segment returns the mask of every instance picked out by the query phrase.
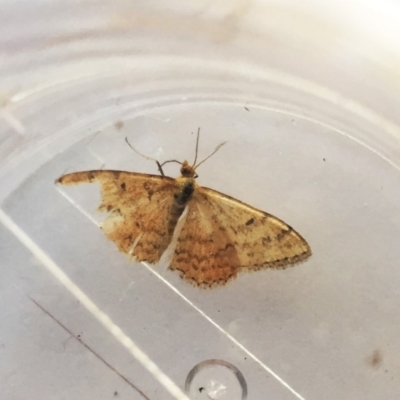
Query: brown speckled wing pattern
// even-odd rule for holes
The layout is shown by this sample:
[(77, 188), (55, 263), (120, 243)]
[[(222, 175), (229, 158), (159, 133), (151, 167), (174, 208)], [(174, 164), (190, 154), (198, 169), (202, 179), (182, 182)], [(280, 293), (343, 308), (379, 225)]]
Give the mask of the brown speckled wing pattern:
[(174, 195), (178, 186), (175, 179), (161, 176), (119, 171), (96, 170), (92, 171), (80, 172), (64, 175), (57, 181), (64, 185), (95, 182), (101, 184), (102, 202), (98, 209), (110, 213), (102, 227), (109, 239), (116, 243), (120, 251), (130, 254), (135, 257), (137, 261), (147, 261), (151, 263), (157, 263), (170, 243), (179, 216), (175, 216), (172, 210), (174, 202)]
[(188, 204), (189, 209), (185, 223), (180, 233), (172, 262), (170, 267), (179, 271), (183, 277), (201, 286), (208, 286), (216, 284), (224, 284), (229, 280), (235, 277), (240, 270), (255, 270), (263, 268), (284, 268), (302, 261), (311, 256), (311, 249), (305, 240), (289, 226), (277, 218), (221, 193), (207, 188), (197, 186), (196, 190)]

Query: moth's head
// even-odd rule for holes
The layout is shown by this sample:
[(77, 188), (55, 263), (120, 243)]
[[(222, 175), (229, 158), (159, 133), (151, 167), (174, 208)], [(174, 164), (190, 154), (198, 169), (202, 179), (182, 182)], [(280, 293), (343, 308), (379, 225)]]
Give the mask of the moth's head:
[[(182, 163), (181, 164), (181, 169), (180, 169), (182, 177), (188, 178), (192, 178), (196, 179), (198, 176), (196, 172), (196, 169), (203, 163), (220, 149), (226, 142), (224, 142), (220, 143), (210, 155), (201, 161), (202, 162), (197, 163), (198, 150), (199, 140), (200, 129), (199, 127), (197, 134), (196, 146), (195, 157), (193, 164), (191, 166), (186, 160)], [(173, 160), (177, 163), (178, 161)]]
[(188, 162), (189, 161), (184, 160), (182, 164), (180, 170), (182, 177), (193, 178), (197, 178), (197, 175), (195, 171), (195, 167), (190, 165)]

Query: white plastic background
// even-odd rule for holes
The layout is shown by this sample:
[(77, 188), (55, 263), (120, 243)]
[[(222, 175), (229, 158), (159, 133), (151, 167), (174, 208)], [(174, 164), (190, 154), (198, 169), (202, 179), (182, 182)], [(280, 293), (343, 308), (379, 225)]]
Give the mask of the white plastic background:
[[(167, 389), (44, 267), (45, 259), (32, 253), (21, 241), (25, 235), (56, 264), (182, 391), (189, 372), (200, 362), (216, 358), (232, 364), (244, 375), (250, 399), (396, 399), (400, 391), (400, 195), (400, 113), (399, 49), (400, 5), (390, 1), (162, 1), (1, 1), (0, 6), (0, 322), (0, 399), (174, 399)], [(190, 286), (163, 265), (152, 268), (130, 262), (105, 237), (97, 225), (98, 188), (91, 185), (68, 188), (55, 187), (54, 180), (65, 172), (101, 168), (157, 173), (155, 164), (136, 155), (124, 142), (126, 136), (141, 152), (160, 159), (193, 159), (196, 128), (201, 127), (200, 155), (207, 155), (221, 140), (229, 143), (199, 169), (199, 183), (228, 194), (282, 218), (308, 239), (314, 253), (309, 261), (292, 269), (244, 274), (225, 287), (206, 291)], [(219, 400), (240, 398), (233, 384), (231, 393), (220, 393)], [(172, 177), (179, 174), (173, 163), (166, 170)], [(199, 391), (199, 399), (212, 398), (203, 391)], [(12, 234), (9, 219), (18, 227)]]

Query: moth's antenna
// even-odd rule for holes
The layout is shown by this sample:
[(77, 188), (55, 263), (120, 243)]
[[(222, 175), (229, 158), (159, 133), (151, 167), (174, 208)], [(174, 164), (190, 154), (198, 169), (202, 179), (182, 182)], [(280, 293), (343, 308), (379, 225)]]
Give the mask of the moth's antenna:
[(195, 153), (195, 157), (192, 167), (194, 167), (197, 161), (198, 153), (199, 137), (200, 132), (200, 128), (199, 126), (197, 133), (196, 146)]
[(161, 165), (158, 160), (149, 156), (147, 156), (143, 154), (133, 147), (130, 142), (129, 142), (127, 137), (125, 137), (125, 140), (129, 147), (135, 152), (144, 158), (153, 161), (155, 161), (157, 165), (159, 171), (162, 176), (166, 176), (165, 175), (162, 169), (162, 165), (164, 165), (164, 163)]
[(225, 142), (220, 143), (209, 156), (208, 156), (200, 162), (198, 162), (200, 163), (196, 165), (192, 168), (196, 169), (203, 163), (207, 160), (218, 151), (221, 147), (227, 143), (227, 141), (223, 141)]

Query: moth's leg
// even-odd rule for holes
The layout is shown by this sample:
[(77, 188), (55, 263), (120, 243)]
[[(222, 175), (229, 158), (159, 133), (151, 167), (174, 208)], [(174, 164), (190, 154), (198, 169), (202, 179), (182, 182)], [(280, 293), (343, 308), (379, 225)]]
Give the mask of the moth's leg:
[(128, 252), (128, 255), (129, 259), (135, 258), (134, 257), (133, 252), (139, 241), (143, 235), (143, 233), (141, 233), (135, 240), (133, 244), (131, 246)]
[(156, 161), (158, 166), (158, 168), (160, 172), (162, 175), (163, 177), (164, 175), (164, 174), (162, 170), (162, 166), (166, 165), (165, 164), (173, 162), (182, 165), (182, 162), (181, 162), (177, 160), (166, 160), (168, 161), (164, 161), (161, 165), (158, 161)]
[(166, 176), (165, 175), (163, 171), (162, 166), (159, 162), (160, 161), (155, 160), (156, 163), (159, 171), (162, 176)]

